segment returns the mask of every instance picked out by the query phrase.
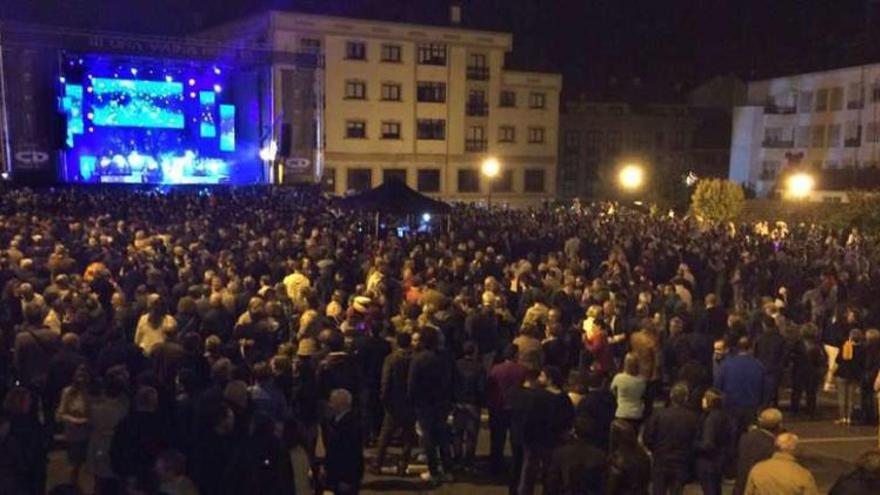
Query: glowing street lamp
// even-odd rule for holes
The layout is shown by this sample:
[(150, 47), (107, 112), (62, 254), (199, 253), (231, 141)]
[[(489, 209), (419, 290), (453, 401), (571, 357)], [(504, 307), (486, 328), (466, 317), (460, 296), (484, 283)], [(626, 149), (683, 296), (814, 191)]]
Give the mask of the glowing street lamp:
[(276, 158), (278, 150), (277, 148), (277, 144), (273, 139), (269, 144), (260, 150), (259, 153), (260, 159), (264, 161), (273, 162)]
[(644, 182), (644, 169), (639, 165), (633, 164), (629, 164), (622, 167), (618, 175), (618, 180), (621, 187), (627, 191), (634, 191), (640, 188)]
[(813, 176), (807, 173), (800, 172), (790, 176), (786, 181), (786, 189), (789, 197), (796, 199), (804, 199), (808, 197), (815, 187), (815, 180)]
[(493, 183), (494, 179), (500, 174), (501, 165), (498, 159), (493, 157), (488, 157), (482, 163), (481, 168), (481, 172), (488, 180), (488, 188), (487, 207), (491, 207), (491, 196)]

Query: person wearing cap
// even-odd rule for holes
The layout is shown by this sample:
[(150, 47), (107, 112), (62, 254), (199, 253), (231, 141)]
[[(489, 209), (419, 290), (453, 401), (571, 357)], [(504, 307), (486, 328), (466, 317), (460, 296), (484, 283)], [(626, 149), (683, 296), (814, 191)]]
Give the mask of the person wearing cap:
[(798, 436), (792, 433), (782, 433), (775, 440), (775, 452), (770, 459), (757, 463), (750, 471), (746, 485), (745, 495), (818, 495), (819, 491), (812, 473), (797, 462), (795, 456), (799, 441)]

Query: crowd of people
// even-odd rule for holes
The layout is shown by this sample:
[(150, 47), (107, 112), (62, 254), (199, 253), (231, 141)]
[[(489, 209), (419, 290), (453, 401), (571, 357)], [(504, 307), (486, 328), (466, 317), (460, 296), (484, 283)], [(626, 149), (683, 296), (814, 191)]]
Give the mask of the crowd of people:
[[(724, 479), (735, 479), (735, 494), (818, 494), (814, 476), (797, 462), (798, 436), (784, 429), (783, 414), (820, 420), (817, 396), (823, 390), (838, 394), (837, 424), (877, 424), (880, 358), (880, 237), (814, 226), (703, 226), (691, 219), (603, 203), (522, 210), (455, 207), (450, 220), (403, 232), (390, 227), (375, 234), (372, 215), (341, 211), (314, 190), (218, 189), (206, 194), (188, 190), (41, 189), (4, 189), (0, 202), (0, 494), (45, 494), (49, 450), (65, 448), (70, 482), (54, 487), (55, 493), (75, 493), (88, 475), (98, 495), (124, 494), (358, 493), (365, 475), (414, 477), (429, 487), (472, 475), (491, 476), (514, 494), (605, 494), (679, 494), (687, 483), (698, 482), (705, 494), (720, 494)], [(856, 469), (836, 482), (832, 494), (880, 493), (880, 450), (865, 452)], [(489, 453), (485, 461), (476, 454), (484, 412), (488, 413)]]

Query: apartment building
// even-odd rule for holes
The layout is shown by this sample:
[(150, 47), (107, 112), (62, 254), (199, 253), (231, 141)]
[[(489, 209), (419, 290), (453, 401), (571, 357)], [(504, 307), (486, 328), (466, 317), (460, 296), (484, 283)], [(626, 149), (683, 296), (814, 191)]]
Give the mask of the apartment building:
[[(493, 201), (515, 204), (535, 202), (555, 196), (556, 182), (560, 75), (505, 70), (504, 55), (513, 48), (511, 34), (463, 29), (454, 24), (444, 27), (374, 21), (275, 11), (210, 31), (205, 34), (222, 39), (268, 43), (277, 54), (318, 54), (321, 62), (315, 93), (320, 110), (304, 123), (287, 114), (278, 116), (282, 124), (272, 127), (279, 143), (301, 140), (304, 133), (313, 137), (317, 148), (314, 178), (320, 180), (326, 190), (337, 194), (368, 189), (394, 176), (418, 191), (451, 200), (476, 201), (485, 199), (491, 184)], [(310, 90), (284, 76), (292, 67), (277, 62), (272, 68), (274, 108), (281, 109), (295, 94)], [(488, 156), (500, 160), (502, 172), (491, 182), (480, 173), (480, 165)]]
[(863, 176), (865, 170), (877, 169), (880, 160), (880, 63), (820, 72), (815, 72), (752, 82), (748, 84), (747, 104), (736, 108), (733, 117), (730, 174), (732, 180), (751, 186), (761, 196), (769, 195), (779, 188), (779, 178), (789, 169), (810, 170), (818, 176), (817, 189), (859, 187), (855, 183), (847, 185), (838, 180), (841, 175)]

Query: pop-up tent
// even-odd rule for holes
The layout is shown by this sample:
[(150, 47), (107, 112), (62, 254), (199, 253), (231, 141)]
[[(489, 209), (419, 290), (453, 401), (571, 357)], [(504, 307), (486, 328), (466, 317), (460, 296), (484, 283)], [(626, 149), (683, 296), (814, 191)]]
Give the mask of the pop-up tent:
[(424, 195), (410, 188), (400, 180), (392, 179), (373, 189), (341, 199), (338, 205), (344, 209), (395, 215), (421, 215), (425, 213), (434, 214), (447, 214), (451, 212), (451, 207), (447, 204)]

